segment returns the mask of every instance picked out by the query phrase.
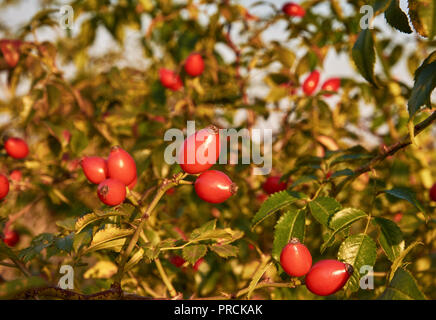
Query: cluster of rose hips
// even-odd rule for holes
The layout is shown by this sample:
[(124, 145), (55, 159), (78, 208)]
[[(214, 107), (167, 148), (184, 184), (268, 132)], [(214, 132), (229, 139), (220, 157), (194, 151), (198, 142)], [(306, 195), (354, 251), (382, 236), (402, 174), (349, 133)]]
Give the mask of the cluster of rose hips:
[(126, 187), (133, 189), (137, 181), (137, 173), (135, 161), (130, 154), (118, 146), (113, 146), (107, 160), (101, 157), (96, 156), (84, 157), (80, 162), (80, 164), (86, 177), (91, 183), (98, 184), (97, 193), (100, 200), (105, 204), (111, 206), (115, 206), (123, 203), (126, 197)]
[[(6, 137), (5, 140), (4, 147), (8, 156), (18, 160), (26, 158), (29, 153), (29, 149), (26, 141), (20, 138), (16, 137)], [(19, 235), (16, 231), (12, 230), (8, 227), (5, 227), (3, 240), (7, 245), (13, 247), (18, 243), (19, 239)], [(3, 174), (0, 174), (0, 200), (2, 200), (8, 195), (10, 188), (9, 180), (7, 176)], [(10, 179), (14, 181), (20, 181), (22, 175), (20, 170), (13, 170), (10, 174)]]
[(316, 263), (312, 267), (312, 257), (309, 251), (305, 245), (300, 243), (297, 238), (293, 238), (282, 250), (280, 257), (280, 264), (285, 272), (292, 277), (298, 277), (305, 276), (305, 284), (309, 291), (320, 296), (327, 296), (333, 294), (342, 289), (350, 277), (353, 273), (353, 267), (349, 264), (334, 260), (322, 260)]
[[(183, 87), (183, 83), (181, 78), (175, 71), (163, 68), (159, 70), (160, 81), (163, 86), (173, 91), (178, 91)], [(184, 64), (184, 68), (187, 74), (193, 77), (196, 77), (202, 74), (204, 70), (204, 62), (202, 56), (198, 53), (192, 53), (186, 60)]]

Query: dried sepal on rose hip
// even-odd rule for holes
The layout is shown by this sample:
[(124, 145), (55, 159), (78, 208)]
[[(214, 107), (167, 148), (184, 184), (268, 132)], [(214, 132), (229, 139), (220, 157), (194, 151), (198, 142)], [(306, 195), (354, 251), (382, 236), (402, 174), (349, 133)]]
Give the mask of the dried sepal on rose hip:
[(220, 141), (219, 130), (216, 126), (212, 125), (198, 131), (186, 138), (178, 153), (178, 163), (183, 171), (190, 174), (196, 174), (207, 170), (213, 166), (218, 160), (220, 153)]
[(286, 273), (292, 277), (298, 277), (306, 275), (309, 271), (312, 265), (312, 257), (309, 251), (305, 245), (301, 243), (297, 238), (294, 238), (282, 249), (280, 257), (280, 263), (283, 269)]
[(236, 184), (224, 173), (220, 171), (214, 170), (210, 170), (202, 173), (196, 180), (194, 185), (197, 195), (203, 200), (210, 203), (221, 203), (225, 201), (237, 192), (238, 188)]

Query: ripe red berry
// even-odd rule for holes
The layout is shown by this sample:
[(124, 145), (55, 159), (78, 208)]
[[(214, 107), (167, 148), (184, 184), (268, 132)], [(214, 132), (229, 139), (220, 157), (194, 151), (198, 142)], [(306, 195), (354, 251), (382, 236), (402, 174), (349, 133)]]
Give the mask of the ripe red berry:
[(123, 183), (127, 186), (131, 184), (135, 179), (137, 175), (136, 165), (134, 160), (129, 153), (124, 150), (118, 146), (114, 146), (111, 150), (110, 154), (107, 161), (108, 173), (108, 178), (116, 179)]
[(281, 191), (286, 190), (287, 186), (287, 182), (280, 181), (281, 177), (279, 176), (269, 176), (262, 186), (263, 190), (268, 194), (272, 194)]
[(351, 265), (335, 260), (322, 260), (313, 265), (305, 279), (305, 283), (308, 290), (317, 295), (324, 296), (333, 294), (342, 289), (350, 277), (353, 273), (353, 268)]
[(299, 277), (304, 275), (308, 273), (312, 265), (312, 257), (309, 251), (305, 245), (300, 243), (297, 238), (293, 238), (282, 250), (280, 257), (280, 262), (282, 267), (287, 274), (293, 277)]
[(9, 191), (9, 181), (7, 177), (5, 175), (1, 174), (0, 175), (0, 200), (1, 200), (6, 197)]
[(187, 58), (184, 66), (185, 70), (189, 75), (194, 77), (198, 76), (202, 74), (204, 70), (204, 63), (203, 59), (201, 55), (197, 53), (193, 53)]
[(185, 173), (194, 174), (199, 173), (209, 169), (218, 160), (220, 152), (219, 129), (213, 125), (200, 130), (186, 139), (179, 150), (178, 159), (180, 166)]
[(436, 182), (431, 188), (429, 192), (429, 196), (432, 201), (436, 201)]
[(115, 206), (121, 204), (125, 200), (126, 194), (126, 188), (124, 184), (118, 180), (114, 179), (106, 179), (98, 185), (97, 193), (100, 200), (105, 204), (111, 206)]
[(20, 58), (20, 49), (22, 42), (23, 41), (17, 40), (12, 40), (2, 39), (4, 40), (0, 40), (0, 49), (2, 53), (7, 64), (12, 68), (14, 68), (17, 64)]
[(7, 139), (4, 145), (5, 148), (8, 155), (16, 159), (21, 159), (25, 158), (28, 154), (29, 153), (29, 149), (27, 144), (23, 139), (15, 137), (12, 137)]
[(174, 71), (162, 68), (161, 68), (159, 72), (160, 81), (163, 86), (174, 91), (176, 91), (180, 90), (183, 86), (182, 80), (181, 80), (180, 76), (175, 73)]
[(177, 267), (181, 267), (186, 261), (181, 257), (177, 255), (174, 255), (169, 258), (170, 263), (174, 264), (173, 265)]
[(400, 223), (403, 217), (403, 213), (400, 212), (400, 213), (395, 214), (393, 218), (393, 219), (396, 223)]
[(86, 177), (91, 183), (98, 184), (107, 179), (108, 175), (107, 161), (100, 157), (92, 156), (90, 157), (84, 157), (80, 162), (80, 164)]
[(22, 175), (21, 171), (17, 169), (18, 170), (13, 170), (10, 174), (10, 179), (17, 182), (21, 180), (22, 179)]
[(319, 71), (315, 70), (314, 71), (310, 73), (303, 83), (302, 87), (305, 94), (309, 96), (310, 95), (315, 91), (318, 85), (320, 77), (320, 75)]
[(4, 241), (4, 243), (11, 247), (14, 247), (19, 241), (20, 237), (18, 233), (12, 230), (7, 230), (5, 229), (3, 241)]
[(212, 203), (220, 203), (225, 201), (231, 196), (237, 192), (237, 186), (231, 180), (227, 175), (220, 171), (214, 170), (210, 170), (202, 173), (197, 179), (194, 186), (197, 194), (201, 199), (207, 202)]
[(305, 13), (306, 13), (304, 9), (299, 5), (295, 3), (291, 2), (288, 2), (283, 5), (282, 9), (284, 13), (290, 16), (297, 17), (304, 17)]
[[(341, 80), (338, 78), (330, 78), (324, 82), (321, 88), (321, 89), (325, 91), (336, 92), (339, 90), (341, 84)], [(325, 94), (325, 96), (329, 97), (332, 94)]]

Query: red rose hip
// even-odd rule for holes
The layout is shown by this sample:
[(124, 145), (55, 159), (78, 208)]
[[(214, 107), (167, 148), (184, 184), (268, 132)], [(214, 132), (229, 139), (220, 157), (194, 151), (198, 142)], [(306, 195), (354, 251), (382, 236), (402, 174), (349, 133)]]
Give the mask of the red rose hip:
[(6, 244), (10, 247), (14, 247), (19, 241), (20, 237), (18, 233), (12, 230), (5, 230), (3, 241)]
[(237, 186), (231, 180), (227, 175), (220, 171), (214, 170), (210, 170), (202, 173), (197, 179), (194, 186), (197, 194), (201, 199), (207, 202), (212, 203), (221, 203), (237, 192)]
[(431, 188), (429, 192), (429, 196), (432, 201), (436, 201), (436, 182)]
[(161, 84), (165, 87), (174, 91), (176, 91), (180, 90), (183, 86), (182, 80), (181, 80), (180, 76), (175, 73), (174, 71), (163, 68), (162, 67), (159, 71), (159, 75)]
[(10, 174), (10, 179), (17, 182), (21, 180), (22, 178), (22, 172), (20, 170), (16, 169), (17, 170), (13, 170)]
[(108, 175), (107, 161), (100, 157), (92, 156), (90, 157), (84, 157), (80, 162), (80, 164), (86, 177), (91, 183), (98, 184), (107, 179)]
[(107, 161), (108, 173), (108, 177), (114, 179), (118, 180), (123, 183), (127, 186), (131, 184), (135, 179), (137, 175), (136, 165), (134, 160), (129, 153), (124, 150), (118, 146), (114, 146), (111, 150), (110, 154)]
[(13, 68), (18, 64), (20, 57), (20, 48), (22, 44), (22, 41), (18, 40), (14, 40), (2, 39), (4, 40), (0, 40), (0, 51), (1, 51), (6, 62), (11, 68)]
[(178, 159), (181, 169), (187, 173), (192, 174), (196, 174), (207, 170), (215, 164), (219, 157), (220, 152), (219, 129), (213, 125), (200, 130), (186, 139), (180, 149), (178, 155)]
[(266, 180), (262, 186), (263, 190), (268, 194), (272, 194), (277, 192), (282, 191), (287, 189), (287, 184), (286, 182), (282, 182), (280, 181), (281, 177), (279, 176), (271, 176), (266, 179)]
[(303, 83), (302, 88), (304, 93), (309, 96), (313, 94), (313, 93), (316, 89), (318, 85), (320, 77), (320, 75), (319, 71), (316, 70), (312, 72), (308, 76)]
[(353, 273), (353, 268), (351, 265), (335, 260), (322, 260), (314, 264), (305, 278), (305, 283), (308, 290), (317, 295), (321, 296), (325, 296), (333, 294), (342, 289), (350, 277)]
[(29, 149), (27, 144), (23, 139), (15, 137), (12, 137), (7, 139), (4, 145), (5, 148), (8, 155), (15, 159), (21, 159), (26, 158), (29, 152)]
[[(322, 90), (326, 91), (337, 92), (339, 89), (341, 84), (341, 80), (338, 78), (330, 78), (324, 82), (321, 88)], [(331, 94), (325, 94), (326, 97), (331, 96)]]
[(293, 277), (299, 277), (304, 275), (308, 273), (312, 265), (312, 257), (309, 251), (305, 245), (300, 243), (298, 239), (294, 238), (283, 248), (280, 257), (280, 263), (285, 272), (289, 275)]
[(126, 189), (125, 185), (121, 182), (115, 179), (107, 179), (99, 184), (97, 192), (99, 199), (105, 204), (109, 206), (115, 206), (121, 204), (125, 200), (126, 194)]
[(287, 2), (289, 3), (285, 3), (282, 8), (282, 11), (289, 16), (298, 17), (304, 17), (305, 13), (306, 13), (304, 9), (299, 5), (295, 3), (291, 2)]
[(6, 197), (9, 191), (9, 181), (7, 177), (5, 175), (1, 174), (0, 175), (0, 200), (1, 200)]
[(203, 73), (204, 69), (204, 63), (203, 59), (201, 55), (197, 53), (194, 53), (189, 56), (186, 60), (184, 67), (185, 71), (191, 76), (195, 77), (200, 75)]

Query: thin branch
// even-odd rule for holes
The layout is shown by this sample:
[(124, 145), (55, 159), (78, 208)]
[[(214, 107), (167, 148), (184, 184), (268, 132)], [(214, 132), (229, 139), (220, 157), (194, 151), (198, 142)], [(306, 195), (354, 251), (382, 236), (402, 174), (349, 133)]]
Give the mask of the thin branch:
[[(412, 144), (409, 134), (399, 141), (383, 150), (380, 153), (365, 164), (353, 171), (353, 175), (349, 176), (340, 183), (334, 193), (335, 196), (350, 182), (358, 177), (362, 174), (371, 170), (381, 162), (385, 160), (388, 157), (394, 155), (394, 154)], [(429, 126), (436, 121), (436, 112), (433, 112), (430, 116), (418, 124), (414, 126), (414, 136), (416, 136)]]

